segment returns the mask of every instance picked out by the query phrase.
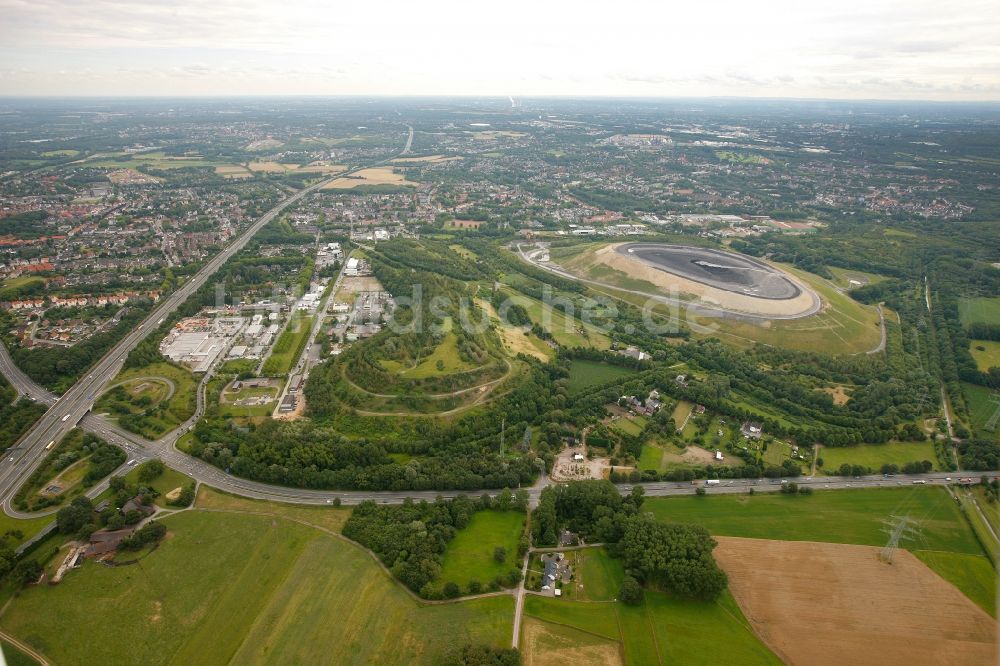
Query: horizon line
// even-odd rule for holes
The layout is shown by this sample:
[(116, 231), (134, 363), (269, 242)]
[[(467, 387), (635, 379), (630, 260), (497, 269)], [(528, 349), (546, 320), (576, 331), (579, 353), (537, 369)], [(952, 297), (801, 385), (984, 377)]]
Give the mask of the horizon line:
[(570, 100), (624, 100), (647, 101), (707, 100), (718, 101), (770, 101), (795, 102), (880, 103), (986, 105), (1000, 105), (1000, 98), (983, 100), (965, 98), (950, 100), (921, 98), (871, 97), (858, 98), (838, 97), (723, 95), (645, 95), (583, 94), (517, 95), (504, 93), (473, 95), (457, 93), (400, 94), (384, 93), (257, 93), (209, 95), (205, 94), (143, 95), (109, 94), (80, 95), (70, 94), (34, 94), (0, 93), (0, 100), (152, 100), (189, 99), (210, 100), (252, 99), (456, 99), (471, 100), (475, 99)]

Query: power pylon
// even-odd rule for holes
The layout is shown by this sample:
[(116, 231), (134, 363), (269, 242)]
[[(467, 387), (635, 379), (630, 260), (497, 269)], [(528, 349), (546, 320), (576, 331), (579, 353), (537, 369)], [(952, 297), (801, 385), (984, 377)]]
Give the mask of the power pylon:
[(895, 550), (898, 548), (900, 540), (904, 538), (916, 538), (919, 534), (918, 528), (914, 527), (915, 521), (908, 516), (894, 516), (882, 522), (885, 526), (882, 531), (886, 532), (889, 536), (887, 543), (880, 552), (879, 558), (887, 564), (891, 564)]

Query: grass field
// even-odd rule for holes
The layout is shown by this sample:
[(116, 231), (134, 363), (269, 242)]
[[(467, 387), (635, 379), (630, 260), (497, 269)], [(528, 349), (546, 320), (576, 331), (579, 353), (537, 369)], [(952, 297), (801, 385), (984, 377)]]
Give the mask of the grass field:
[(965, 324), (976, 322), (995, 324), (1000, 325), (1000, 297), (982, 297), (978, 298), (964, 298), (959, 300), (959, 311), (961, 322)]
[(458, 347), (458, 338), (454, 331), (450, 329), (450, 319), (444, 324), (447, 331), (440, 342), (428, 356), (418, 359), (416, 365), (409, 365), (393, 360), (381, 360), (380, 364), (387, 370), (405, 379), (422, 379), (473, 370), (478, 366), (465, 362), (461, 357)]
[(592, 326), (585, 324), (574, 318), (568, 318), (561, 311), (523, 294), (509, 289), (503, 289), (504, 295), (512, 302), (525, 308), (533, 323), (537, 323), (549, 332), (558, 344), (569, 347), (594, 347), (600, 349), (606, 349), (610, 347), (610, 341), (608, 337)]
[(218, 511), (247, 513), (282, 517), (290, 520), (315, 526), (338, 533), (351, 514), (351, 509), (346, 507), (299, 505), (244, 498), (220, 491), (202, 484), (198, 491), (196, 505), (199, 509)]
[(272, 348), (271, 352), (264, 364), (262, 370), (262, 375), (280, 376), (288, 373), (302, 352), (306, 344), (313, 325), (313, 317), (306, 315), (293, 315), (293, 319), (287, 325)]
[(43, 278), (35, 276), (23, 276), (4, 280), (0, 284), (0, 300), (10, 300), (18, 297), (25, 288), (37, 289), (39, 293), (43, 290), (45, 283)]
[(629, 418), (623, 417), (616, 420), (612, 423), (612, 428), (629, 435), (638, 436), (642, 431), (647, 421), (645, 417), (639, 416)]
[(638, 470), (651, 470), (662, 471), (664, 468), (664, 449), (655, 443), (651, 442), (644, 442), (638, 463)]
[[(101, 395), (94, 407), (94, 413), (110, 413), (118, 422), (121, 427), (149, 438), (154, 439), (173, 429), (192, 416), (195, 410), (197, 382), (191, 372), (171, 363), (161, 362), (139, 368), (134, 368), (124, 371), (111, 381), (112, 386), (121, 385), (117, 388), (112, 388)], [(135, 402), (144, 396), (150, 401), (144, 406)]]
[(774, 264), (779, 268), (793, 274), (814, 289), (825, 302), (825, 307), (820, 313), (800, 319), (788, 320), (772, 320), (764, 325), (748, 321), (707, 319), (701, 322), (715, 330), (703, 334), (707, 337), (717, 336), (727, 342), (742, 346), (758, 342), (793, 349), (808, 351), (820, 349), (832, 354), (854, 354), (866, 352), (876, 347), (880, 339), (879, 318), (875, 308), (862, 305), (836, 289), (832, 283), (816, 275), (782, 264)]
[(997, 573), (984, 556), (924, 550), (917, 550), (913, 553), (929, 567), (964, 593), (970, 599), (989, 613), (996, 616), (996, 585)]
[(447, 649), (469, 642), (506, 646), (510, 637), (513, 602), (509, 596), (435, 606), (420, 606), (361, 549), (310, 527), (270, 517), (189, 511), (163, 519), (170, 531), (164, 544), (144, 560), (141, 567), (105, 567), (89, 562), (58, 585), (27, 589), (4, 613), (0, 626), (57, 663), (99, 664), (116, 663), (352, 663), (439, 663)]
[(962, 385), (968, 405), (972, 430), (980, 437), (996, 440), (1000, 440), (1000, 423), (991, 431), (986, 431), (985, 428), (992, 416), (1000, 406), (1000, 391), (995, 391), (986, 387), (962, 382)]
[[(455, 537), (447, 546), (444, 556), (439, 581), (441, 585), (447, 582), (454, 582), (464, 591), (470, 581), (474, 580), (486, 585), (496, 577), (519, 567), (517, 556), (518, 542), (523, 531), (525, 514), (515, 511), (489, 511), (478, 511), (467, 526), (457, 532)], [(494, 549), (499, 546), (505, 548), (507, 555), (505, 563), (497, 563), (494, 558)]]
[[(1000, 342), (994, 341), (973, 340), (970, 344), (970, 351), (977, 364), (978, 370), (985, 372), (992, 367), (1000, 367)], [(983, 348), (981, 351), (979, 347)]]
[[(557, 625), (567, 626), (595, 637), (620, 643), (627, 664), (643, 665), (654, 664), (780, 664), (780, 662), (754, 634), (730, 594), (726, 592), (715, 602), (698, 602), (673, 599), (660, 592), (647, 592), (645, 604), (636, 608), (617, 603), (591, 603), (530, 596), (525, 601), (525, 615)], [(530, 664), (531, 655), (525, 655)]]
[[(149, 482), (142, 482), (141, 485), (145, 485), (161, 494), (153, 501), (157, 506), (168, 507), (167, 503), (166, 494), (177, 488), (186, 486), (191, 484), (193, 480), (184, 474), (168, 467), (164, 471), (160, 476)], [(125, 475), (125, 479), (131, 483), (140, 483), (138, 480), (138, 466)]]
[(622, 559), (612, 558), (604, 548), (588, 548), (576, 551), (576, 598), (583, 601), (611, 601), (617, 598), (620, 589), (624, 578), (624, 571)]
[(944, 489), (925, 486), (828, 491), (819, 490), (810, 496), (792, 496), (775, 493), (761, 493), (754, 495), (711, 495), (703, 497), (648, 498), (642, 507), (661, 521), (701, 524), (713, 534), (766, 539), (884, 545), (886, 539), (883, 521), (892, 515), (907, 515), (919, 522), (921, 534), (915, 541), (903, 541), (902, 545), (909, 549), (935, 550), (980, 555), (982, 550), (955, 503)]
[(4, 659), (7, 666), (34, 666), (39, 662), (12, 644), (5, 640), (1, 641)]
[(498, 313), (488, 301), (481, 299), (477, 299), (477, 303), (489, 314), (493, 323), (497, 326), (505, 348), (512, 357), (520, 353), (535, 357), (544, 362), (549, 360), (554, 355), (555, 351), (552, 346), (532, 333), (526, 332), (522, 327), (518, 327), (500, 319)]
[(567, 388), (570, 395), (576, 394), (591, 386), (602, 384), (633, 375), (634, 371), (630, 369), (602, 362), (576, 359), (571, 362)]
[[(885, 281), (887, 278), (881, 275), (857, 270), (838, 268), (840, 267), (827, 266), (828, 270), (834, 276), (833, 283), (844, 289), (851, 289), (868, 284), (875, 284)], [(853, 284), (852, 281), (861, 283), (861, 285)]]
[(822, 447), (818, 456), (824, 460), (823, 470), (830, 474), (836, 474), (839, 467), (844, 463), (864, 465), (878, 473), (883, 464), (896, 464), (901, 467), (907, 462), (928, 460), (934, 463), (934, 469), (939, 468), (932, 441), (923, 442), (901, 442), (882, 444), (874, 444), (845, 447)]

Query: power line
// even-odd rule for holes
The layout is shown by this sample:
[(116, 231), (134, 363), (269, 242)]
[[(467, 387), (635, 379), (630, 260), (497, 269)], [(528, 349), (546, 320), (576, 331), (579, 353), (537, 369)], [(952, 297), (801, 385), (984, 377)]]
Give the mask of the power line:
[(879, 556), (882, 561), (888, 564), (892, 563), (893, 558), (895, 551), (899, 546), (900, 540), (904, 538), (916, 538), (920, 535), (917, 528), (913, 526), (916, 522), (908, 516), (898, 516), (894, 515), (882, 523), (887, 527), (882, 528), (889, 536), (887, 543), (880, 552)]

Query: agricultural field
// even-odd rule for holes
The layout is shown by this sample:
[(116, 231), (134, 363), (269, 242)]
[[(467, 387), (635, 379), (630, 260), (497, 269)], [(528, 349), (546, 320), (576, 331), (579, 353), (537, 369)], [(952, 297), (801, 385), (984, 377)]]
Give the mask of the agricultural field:
[[(467, 526), (457, 532), (454, 539), (448, 543), (444, 556), (439, 581), (442, 585), (447, 582), (455, 582), (463, 591), (471, 580), (485, 585), (498, 576), (504, 575), (518, 566), (517, 553), (518, 543), (524, 528), (525, 514), (517, 511), (500, 511), (488, 510), (476, 512)], [(506, 562), (500, 563), (494, 559), (494, 549), (502, 546), (506, 553)]]
[[(560, 651), (568, 657), (583, 657), (578, 663), (596, 664), (619, 663), (642, 665), (680, 663), (689, 664), (748, 663), (777, 664), (781, 663), (755, 635), (730, 594), (726, 592), (716, 602), (699, 602), (674, 599), (663, 593), (647, 591), (645, 604), (638, 607), (629, 607), (619, 603), (597, 603), (529, 596), (525, 601), (525, 613), (528, 619), (537, 619), (557, 628), (560, 633), (565, 628), (572, 629)], [(544, 641), (531, 640), (531, 625), (524, 624), (522, 638), (526, 652), (525, 663), (558, 663), (549, 656)], [(608, 645), (608, 640), (618, 647), (618, 659), (603, 661), (615, 654)], [(542, 659), (535, 660), (535, 650), (541, 652)]]
[(863, 465), (876, 472), (885, 464), (895, 464), (901, 467), (908, 462), (928, 460), (934, 463), (935, 470), (939, 467), (935, 453), (933, 442), (929, 440), (922, 442), (894, 442), (883, 444), (872, 444), (844, 447), (822, 447), (818, 455), (823, 461), (822, 470), (831, 475), (837, 474), (838, 469), (843, 463)]
[(43, 278), (35, 276), (21, 276), (19, 277), (6, 279), (0, 282), (0, 300), (10, 300), (18, 298), (28, 294), (40, 294), (44, 293), (45, 281)]
[[(941, 663), (988, 663), (996, 654), (996, 621), (954, 587), (905, 550), (894, 553), (891, 566), (880, 560), (878, 547), (839, 544), (720, 538), (715, 554), (720, 565), (729, 575), (732, 594), (771, 648), (788, 663), (816, 664)], [(816, 591), (835, 590), (833, 594)]]
[(112, 381), (110, 386), (94, 405), (94, 413), (108, 413), (121, 427), (151, 439), (155, 439), (172, 430), (194, 414), (196, 406), (197, 381), (190, 371), (168, 362), (160, 362), (138, 368), (132, 368), (121, 373)]
[(983, 323), (1000, 325), (1000, 297), (981, 297), (977, 298), (964, 298), (959, 300), (959, 313), (962, 324), (965, 325), (972, 323)]
[(324, 186), (323, 189), (351, 189), (364, 186), (377, 186), (406, 187), (416, 186), (418, 183), (408, 180), (404, 174), (396, 172), (391, 166), (365, 168), (350, 175), (339, 178)]
[(970, 342), (970, 351), (980, 371), (985, 372), (992, 367), (1000, 367), (1000, 341), (974, 340)]
[[(200, 511), (194, 510), (164, 518), (170, 533), (164, 543), (143, 560), (142, 567), (104, 567), (89, 561), (58, 585), (29, 588), (0, 616), (0, 627), (57, 663), (329, 663), (439, 663), (448, 650), (468, 642), (505, 646), (510, 641), (513, 601), (507, 596), (440, 605), (420, 605), (361, 549), (319, 529), (274, 517)], [(99, 603), (102, 613), (92, 612)]]
[(567, 388), (570, 395), (575, 395), (592, 386), (604, 384), (633, 375), (635, 370), (598, 361), (575, 359), (571, 361)]
[(305, 347), (312, 328), (314, 317), (307, 315), (301, 315), (295, 314), (272, 347), (270, 354), (264, 362), (262, 370), (262, 375), (278, 376), (288, 374)]

